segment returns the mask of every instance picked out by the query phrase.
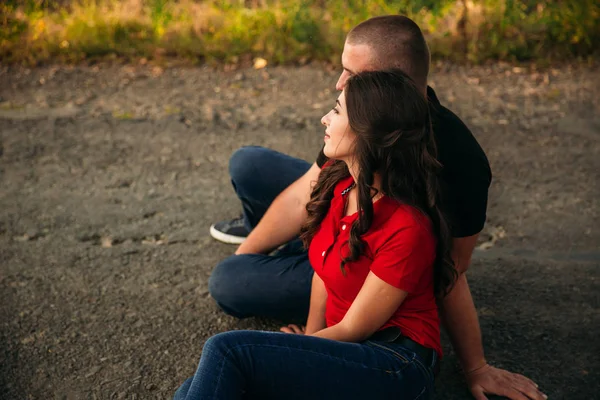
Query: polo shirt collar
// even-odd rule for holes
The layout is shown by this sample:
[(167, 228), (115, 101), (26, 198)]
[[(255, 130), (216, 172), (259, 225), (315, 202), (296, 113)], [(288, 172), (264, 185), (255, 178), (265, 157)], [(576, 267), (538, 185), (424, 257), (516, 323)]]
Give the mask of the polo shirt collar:
[[(384, 224), (400, 206), (399, 202), (385, 195), (373, 204), (373, 222), (370, 229), (376, 229)], [(342, 192), (355, 182), (351, 175), (349, 177), (342, 179), (336, 186), (334, 190), (334, 200), (331, 206), (334, 211), (334, 215), (338, 218), (342, 218), (338, 221), (343, 221), (347, 223), (352, 223), (357, 219), (358, 215), (357, 213), (347, 216), (343, 216), (345, 206), (346, 202), (343, 198)]]

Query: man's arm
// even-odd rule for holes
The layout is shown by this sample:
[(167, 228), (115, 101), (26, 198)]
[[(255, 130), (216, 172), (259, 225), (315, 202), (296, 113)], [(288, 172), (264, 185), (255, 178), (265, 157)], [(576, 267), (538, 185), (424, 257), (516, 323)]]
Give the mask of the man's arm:
[(465, 372), (478, 368), (486, 363), (482, 346), (480, 328), (476, 311), (471, 295), (465, 274), (471, 262), (471, 256), (479, 234), (464, 238), (454, 238), (453, 243), (453, 252), (452, 256), (459, 276), (452, 290), (441, 302), (441, 314), (442, 320), (451, 340), (454, 349)]
[(453, 242), (453, 257), (459, 276), (452, 290), (443, 300), (440, 305), (440, 314), (455, 351), (460, 361), (472, 394), (478, 400), (484, 400), (488, 398), (483, 393), (500, 395), (515, 400), (542, 400), (548, 397), (537, 389), (537, 385), (526, 377), (493, 367), (487, 364), (484, 354), (480, 328), (478, 318), (465, 273), (469, 268), (473, 251), (477, 240), (478, 234), (463, 238), (455, 238)]
[(314, 163), (306, 173), (277, 196), (261, 220), (235, 252), (237, 255), (250, 253), (265, 254), (296, 237), (307, 218), (306, 205), (310, 199), (313, 185), (317, 180), (321, 169)]

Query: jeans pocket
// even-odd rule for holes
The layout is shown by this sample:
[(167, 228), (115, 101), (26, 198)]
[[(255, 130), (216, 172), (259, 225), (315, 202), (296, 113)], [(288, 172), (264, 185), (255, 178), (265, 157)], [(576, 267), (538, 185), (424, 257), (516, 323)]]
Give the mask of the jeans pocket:
[(412, 351), (398, 344), (386, 342), (366, 340), (365, 344), (382, 351), (399, 361), (397, 364), (397, 368), (394, 372), (394, 377), (405, 382), (405, 387), (409, 386), (407, 390), (403, 395), (402, 399), (419, 400), (429, 400), (433, 392), (433, 382), (431, 373), (427, 371), (419, 360), (417, 355)]
[[(434, 365), (430, 366), (425, 365), (422, 360), (418, 357), (415, 357), (415, 365), (427, 378), (430, 382), (432, 387), (435, 381), (435, 374), (434, 369), (435, 361), (434, 361)], [(435, 358), (434, 360), (437, 360), (437, 356), (436, 354)]]
[(367, 340), (365, 343), (370, 346), (374, 347), (389, 353), (406, 365), (411, 363), (416, 359), (416, 354), (410, 351), (403, 349), (398, 349), (397, 346), (393, 346), (393, 344), (385, 342), (380, 342)]

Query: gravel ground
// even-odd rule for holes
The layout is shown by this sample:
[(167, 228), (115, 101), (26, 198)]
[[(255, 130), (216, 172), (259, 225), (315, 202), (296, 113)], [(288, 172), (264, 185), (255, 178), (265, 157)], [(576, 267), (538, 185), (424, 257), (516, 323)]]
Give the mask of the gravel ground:
[[(237, 320), (221, 313), (207, 293), (207, 279), (215, 263), (233, 252), (234, 248), (211, 240), (207, 229), (213, 221), (239, 214), (239, 206), (228, 180), (227, 165), (230, 154), (242, 145), (261, 145), (312, 161), (322, 144), (321, 115), (333, 104), (337, 71), (320, 66), (219, 71), (208, 68), (155, 67), (147, 65), (101, 65), (29, 69), (0, 66), (0, 393), (1, 399), (169, 399), (182, 381), (194, 372), (204, 341), (214, 333), (232, 329), (277, 329), (279, 322), (259, 319)], [(487, 357), (495, 364), (533, 378), (552, 399), (596, 399), (600, 390), (600, 315), (599, 244), (600, 96), (599, 67), (575, 64), (537, 70), (531, 65), (517, 67), (505, 64), (474, 67), (437, 64), (430, 80), (442, 101), (466, 121), (486, 151), (494, 172), (487, 223), (468, 276), (481, 320)], [(437, 385), (437, 399), (470, 399), (447, 339), (443, 339), (447, 355)]]

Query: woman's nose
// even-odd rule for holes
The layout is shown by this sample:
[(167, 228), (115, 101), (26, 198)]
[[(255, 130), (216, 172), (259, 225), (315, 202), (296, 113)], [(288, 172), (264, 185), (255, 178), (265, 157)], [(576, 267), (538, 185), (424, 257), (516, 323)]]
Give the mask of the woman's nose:
[(327, 126), (327, 122), (326, 119), (327, 115), (326, 115), (322, 117), (321, 120), (321, 124), (325, 126)]

